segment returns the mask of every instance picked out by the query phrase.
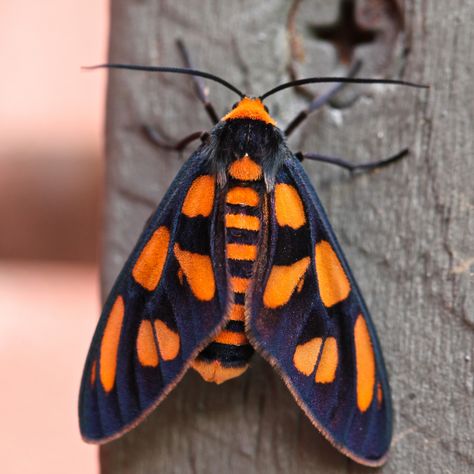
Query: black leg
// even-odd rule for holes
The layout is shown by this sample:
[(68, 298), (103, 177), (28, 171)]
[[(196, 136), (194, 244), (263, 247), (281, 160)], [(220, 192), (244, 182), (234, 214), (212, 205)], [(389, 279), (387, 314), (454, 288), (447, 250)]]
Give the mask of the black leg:
[(185, 137), (181, 140), (174, 144), (170, 144), (165, 141), (161, 136), (157, 130), (149, 126), (143, 126), (143, 130), (148, 139), (154, 144), (160, 148), (177, 151), (181, 151), (185, 149), (187, 145), (196, 140), (199, 139), (204, 142), (207, 141), (209, 137), (209, 133), (200, 131), (199, 132), (195, 132)]
[[(195, 90), (197, 95), (199, 99), (203, 104), (211, 120), (214, 125), (219, 122), (219, 118), (214, 108), (209, 100), (208, 89), (203, 82), (202, 78), (196, 76), (192, 76), (193, 81), (195, 86)], [(177, 45), (184, 62), (186, 68), (194, 69), (191, 61), (189, 53), (183, 41), (179, 39), (177, 41)]]
[[(329, 102), (333, 96), (334, 96), (345, 86), (341, 82), (333, 86), (329, 89), (324, 94), (320, 95), (313, 99), (307, 107), (303, 110), (289, 123), (284, 132), (287, 137), (311, 114)], [(356, 61), (350, 70), (347, 77), (354, 77), (360, 69), (361, 65), (361, 61)]]
[(357, 171), (367, 171), (386, 166), (405, 157), (410, 149), (406, 148), (396, 154), (388, 158), (374, 162), (355, 164), (339, 158), (326, 156), (314, 153), (302, 153), (300, 152), (296, 153), (296, 157), (301, 161), (306, 159), (328, 163), (345, 168), (352, 172)]

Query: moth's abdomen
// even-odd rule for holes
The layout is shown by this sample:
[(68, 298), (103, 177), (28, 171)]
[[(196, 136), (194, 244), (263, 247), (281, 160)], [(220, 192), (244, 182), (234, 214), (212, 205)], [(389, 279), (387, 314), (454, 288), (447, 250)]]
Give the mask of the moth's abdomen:
[(262, 171), (260, 166), (247, 155), (231, 164), (228, 173), (228, 186), (226, 197), (224, 219), (227, 270), (229, 290), (232, 300), (230, 307), (229, 319), (225, 327), (218, 335), (199, 355), (193, 364), (193, 368), (198, 371), (206, 381), (213, 382), (218, 384), (239, 376), (248, 368), (249, 361), (254, 351), (246, 336), (245, 329), (245, 307), (247, 291), (251, 284), (254, 273), (255, 261), (257, 257), (259, 236), (261, 228), (261, 205), (263, 188)]

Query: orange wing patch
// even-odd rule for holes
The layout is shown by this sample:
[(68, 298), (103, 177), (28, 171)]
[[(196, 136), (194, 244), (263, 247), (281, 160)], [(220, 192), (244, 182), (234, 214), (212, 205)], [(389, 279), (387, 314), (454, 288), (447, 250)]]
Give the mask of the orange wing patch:
[(200, 360), (195, 360), (192, 364), (193, 369), (197, 371), (206, 382), (212, 382), (218, 384), (220, 384), (230, 379), (238, 377), (246, 371), (248, 367), (248, 364), (243, 367), (224, 367), (217, 359), (211, 362), (207, 362)]
[(254, 189), (245, 187), (235, 187), (230, 189), (226, 197), (226, 202), (229, 204), (254, 207), (258, 205), (260, 200), (258, 193)]
[(298, 284), (303, 277), (310, 263), (310, 257), (305, 257), (291, 265), (285, 266), (274, 265), (272, 268), (264, 291), (263, 300), (265, 307), (273, 309), (284, 305), (289, 301)]
[(169, 231), (167, 227), (161, 225), (153, 234), (143, 249), (133, 268), (132, 273), (134, 280), (146, 289), (152, 291), (156, 289), (160, 280), (166, 259), (170, 237)]
[(116, 373), (118, 349), (125, 309), (123, 297), (119, 295), (116, 299), (109, 314), (102, 338), (100, 352), (100, 379), (103, 387), (106, 392), (110, 392), (114, 386)]
[(140, 325), (136, 342), (136, 348), (139, 362), (142, 366), (149, 367), (155, 367), (159, 364), (158, 354), (153, 331), (153, 327), (150, 320), (142, 320)]
[(215, 193), (215, 180), (213, 176), (208, 175), (204, 175), (195, 179), (189, 188), (182, 206), (182, 213), (188, 217), (196, 217), (200, 215), (206, 217), (210, 215), (213, 209)]
[(242, 214), (226, 214), (225, 219), (225, 226), (228, 228), (234, 228), (252, 231), (258, 231), (260, 228), (260, 221), (259, 217)]
[(351, 290), (350, 283), (336, 254), (328, 241), (322, 241), (316, 244), (315, 250), (316, 270), (321, 298), (325, 307), (330, 307), (337, 303), (342, 301), (347, 298)]
[(229, 174), (235, 179), (246, 181), (256, 181), (262, 178), (262, 168), (249, 157), (246, 153), (243, 158), (234, 161), (229, 168)]
[(334, 381), (338, 362), (338, 356), (337, 343), (335, 337), (328, 337), (322, 346), (322, 338), (316, 337), (309, 341), (297, 346), (293, 358), (293, 362), (296, 369), (304, 375), (309, 376), (313, 373), (322, 347), (322, 351), (316, 371), (315, 378), (315, 382), (320, 383), (330, 383)]
[(97, 371), (97, 360), (94, 360), (91, 367), (90, 378), (90, 384), (93, 385), (95, 384)]
[(288, 226), (294, 229), (298, 229), (306, 223), (306, 218), (302, 201), (296, 189), (291, 185), (283, 183), (280, 183), (275, 186), (275, 211), (278, 224), (282, 227), (284, 226)]
[(154, 322), (156, 334), (157, 339), (160, 353), (164, 361), (172, 360), (176, 358), (179, 352), (180, 348), (180, 339), (179, 334), (169, 328), (163, 321), (159, 320), (155, 320)]
[(307, 376), (311, 375), (313, 371), (317, 361), (321, 347), (322, 342), (322, 338), (317, 337), (307, 342), (297, 346), (293, 357), (293, 361), (294, 365), (298, 371)]
[(377, 383), (377, 407), (380, 409), (382, 405), (383, 397), (383, 391), (380, 383)]
[(334, 337), (329, 337), (325, 340), (320, 360), (317, 369), (315, 377), (315, 381), (318, 383), (332, 383), (335, 379), (336, 371), (338, 363), (338, 353), (337, 342)]
[(365, 320), (362, 315), (358, 315), (354, 328), (355, 351), (356, 357), (357, 379), (357, 403), (361, 412), (365, 412), (369, 407), (372, 401), (374, 395), (375, 377), (375, 360), (369, 332)]
[(215, 280), (211, 260), (209, 256), (190, 252), (189, 251), (181, 250), (179, 244), (175, 244), (174, 251), (176, 257), (187, 280), (192, 292), (196, 298), (202, 301), (209, 301), (213, 299), (215, 292)]

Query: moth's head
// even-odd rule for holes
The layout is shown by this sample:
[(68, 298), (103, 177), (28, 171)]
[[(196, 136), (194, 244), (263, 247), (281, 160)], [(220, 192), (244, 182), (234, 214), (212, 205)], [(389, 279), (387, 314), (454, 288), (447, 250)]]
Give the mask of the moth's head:
[(225, 122), (237, 119), (247, 119), (260, 121), (275, 126), (276, 122), (270, 115), (268, 109), (259, 98), (254, 98), (245, 96), (240, 101), (235, 104), (230, 112), (224, 116), (221, 120)]

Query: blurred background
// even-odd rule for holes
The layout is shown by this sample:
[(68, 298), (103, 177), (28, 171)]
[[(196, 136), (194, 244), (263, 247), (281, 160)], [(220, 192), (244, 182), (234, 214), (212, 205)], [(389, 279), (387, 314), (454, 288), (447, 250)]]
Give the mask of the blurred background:
[(97, 473), (98, 469), (96, 448), (81, 442), (77, 419), (77, 399), (82, 366), (100, 309), (98, 281), (99, 233), (103, 163), (103, 129), (105, 97), (105, 76), (103, 72), (83, 73), (79, 66), (103, 62), (106, 57), (108, 25), (108, 3), (104, 0), (49, 0), (42, 2), (27, 0), (2, 0), (0, 12), (0, 208), (0, 372), (2, 379), (0, 394), (0, 473)]

